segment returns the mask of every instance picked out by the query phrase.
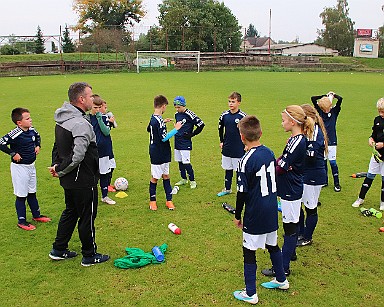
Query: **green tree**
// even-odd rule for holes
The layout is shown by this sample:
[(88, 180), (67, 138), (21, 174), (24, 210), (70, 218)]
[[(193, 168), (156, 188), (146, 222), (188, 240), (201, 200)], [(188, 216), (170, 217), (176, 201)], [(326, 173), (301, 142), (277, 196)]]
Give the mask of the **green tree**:
[(37, 28), (37, 33), (35, 37), (34, 44), (35, 42), (35, 48), (34, 52), (37, 54), (43, 54), (45, 50), (43, 35), (43, 34), (39, 25)]
[(338, 50), (340, 55), (347, 56), (351, 56), (353, 51), (354, 41), (354, 22), (348, 17), (349, 11), (348, 4), (347, 0), (337, 0), (337, 4), (336, 7), (326, 7), (320, 15), (322, 19), (322, 23), (325, 27), (325, 29), (318, 30), (319, 37), (318, 41), (322, 41), (324, 46), (334, 49)]
[(140, 35), (139, 39), (136, 44), (136, 50), (167, 50), (167, 39), (165, 36), (166, 32), (161, 29), (160, 27), (156, 26), (152, 26), (146, 35)]
[(379, 45), (379, 57), (382, 58), (384, 57), (384, 24), (383, 26), (379, 27), (378, 31)]
[(70, 34), (68, 26), (66, 24), (65, 29), (62, 34), (63, 34), (62, 39), (62, 49), (63, 53), (71, 53), (75, 52), (75, 46), (71, 38), (70, 39)]
[(76, 28), (86, 33), (91, 32), (96, 28), (117, 28), (123, 30), (127, 24), (131, 25), (135, 22), (139, 22), (145, 13), (142, 6), (142, 0), (127, 0), (123, 1), (115, 0), (101, 0), (97, 1), (91, 0), (74, 0), (73, 5), (73, 9), (77, 12), (79, 19)]
[(5, 55), (16, 55), (20, 54), (20, 51), (15, 47), (11, 45), (7, 44), (2, 46), (1, 46), (0, 50), (0, 54)]
[(260, 37), (260, 36), (256, 28), (253, 24), (249, 24), (248, 28), (246, 30), (246, 37)]
[(229, 9), (221, 2), (214, 0), (163, 0), (163, 3), (159, 5), (159, 23), (162, 28), (162, 35), (169, 50), (189, 50), (212, 51), (238, 51), (241, 44), (241, 36), (240, 27), (236, 18)]

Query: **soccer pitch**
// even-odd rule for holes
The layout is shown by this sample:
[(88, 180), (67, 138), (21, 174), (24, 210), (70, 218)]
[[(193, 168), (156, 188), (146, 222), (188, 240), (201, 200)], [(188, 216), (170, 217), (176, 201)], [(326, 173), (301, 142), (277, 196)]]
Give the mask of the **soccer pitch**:
[[(243, 288), (242, 232), (232, 223), (233, 216), (221, 207), (222, 201), (235, 205), (235, 193), (219, 198), (215, 194), (223, 188), (224, 180), (217, 127), (220, 114), (227, 109), (227, 97), (233, 90), (242, 93), (241, 109), (248, 114), (256, 115), (261, 121), (263, 132), (261, 141), (279, 156), (289, 135), (282, 130), (280, 113), (287, 105), (309, 103), (311, 95), (319, 95), (332, 90), (344, 98), (337, 125), (338, 139), (337, 159), (339, 167), (342, 192), (334, 193), (332, 184), (321, 192), (318, 224), (312, 245), (297, 250), (298, 260), (291, 263), (290, 289), (286, 291), (273, 291), (261, 288), (260, 283), (269, 280), (259, 272), (270, 265), (269, 254), (261, 251), (257, 252), (258, 269), (257, 286), (260, 302), (263, 306), (384, 306), (382, 291), (384, 233), (377, 232), (383, 221), (374, 217), (365, 217), (351, 205), (357, 197), (363, 179), (351, 179), (351, 173), (367, 171), (371, 151), (368, 142), (374, 117), (377, 116), (376, 101), (383, 96), (384, 75), (376, 73), (262, 72), (230, 71), (224, 72), (188, 72), (95, 74), (0, 78), (1, 137), (14, 128), (9, 115), (14, 107), (27, 107), (30, 111), (34, 126), (41, 135), (42, 147), (36, 162), (38, 181), (37, 195), (42, 213), (52, 218), (52, 223), (38, 224), (36, 230), (29, 232), (18, 229), (9, 167), (10, 157), (2, 153), (0, 161), (0, 176), (2, 183), (0, 198), (0, 251), (0, 288), (1, 306), (51, 306), (55, 305), (84, 306), (106, 305), (111, 306), (242, 306), (232, 296), (233, 291)], [(80, 267), (81, 256), (72, 260), (53, 262), (47, 257), (56, 233), (58, 220), (64, 207), (63, 192), (57, 179), (51, 178), (47, 168), (50, 164), (54, 133), (53, 113), (67, 98), (69, 84), (84, 80), (92, 85), (94, 93), (101, 95), (108, 103), (108, 107), (115, 115), (119, 127), (111, 132), (117, 166), (113, 178), (124, 177), (129, 180), (128, 197), (120, 199), (109, 193), (118, 205), (99, 204), (96, 222), (96, 240), (99, 252), (109, 254), (112, 258), (109, 262), (89, 268)], [(175, 212), (166, 209), (162, 183), (158, 185), (158, 212), (148, 210), (150, 169), (147, 126), (153, 110), (153, 96), (164, 94), (170, 102), (164, 117), (174, 117), (173, 97), (184, 95), (188, 106), (207, 124), (202, 133), (194, 138), (191, 157), (198, 187), (194, 191), (184, 185), (174, 197)], [(155, 245), (167, 244), (166, 261), (159, 265), (149, 265), (140, 269), (123, 270), (113, 267), (113, 260), (125, 256), (125, 247), (137, 247), (149, 252)], [(379, 209), (381, 180), (377, 178), (367, 196), (364, 206)], [(69, 248), (81, 253), (80, 241), (75, 230)], [(171, 165), (171, 184), (179, 180), (178, 165), (174, 161)], [(172, 234), (166, 226), (172, 222), (179, 226), (183, 232), (179, 236)], [(282, 245), (282, 226), (279, 230), (279, 245)], [(31, 221), (31, 214), (27, 208), (27, 219)]]

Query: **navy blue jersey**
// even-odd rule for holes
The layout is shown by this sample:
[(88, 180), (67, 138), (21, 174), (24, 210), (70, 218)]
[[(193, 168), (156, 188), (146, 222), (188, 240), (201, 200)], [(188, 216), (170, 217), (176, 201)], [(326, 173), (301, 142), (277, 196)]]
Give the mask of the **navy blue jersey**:
[[(96, 140), (98, 151), (99, 156), (100, 158), (108, 156), (110, 159), (114, 158), (112, 143), (112, 140), (110, 135), (104, 135), (101, 130), (97, 119), (95, 115), (90, 115), (90, 121), (93, 127), (96, 136)], [(110, 129), (109, 121), (105, 115), (104, 116), (103, 114), (102, 119), (105, 125)]]
[(302, 198), (303, 188), (303, 179), (304, 165), (306, 154), (306, 137), (302, 134), (290, 137), (283, 151), (283, 155), (278, 159), (278, 165), (285, 170), (278, 174), (276, 178), (277, 182), (277, 193), (282, 199), (290, 201), (298, 200)]
[(186, 108), (185, 112), (175, 112), (175, 118), (176, 122), (181, 121), (183, 122), (183, 126), (180, 128), (175, 136), (175, 149), (180, 150), (192, 150), (192, 143), (191, 138), (185, 138), (184, 135), (186, 134), (190, 134), (193, 132), (194, 126), (200, 127), (200, 126), (204, 125), (204, 122), (192, 111)]
[(307, 147), (305, 163), (304, 177), (303, 180), (305, 184), (310, 185), (323, 185), (327, 183), (326, 173), (325, 166), (325, 145), (324, 136), (322, 131), (320, 127), (316, 124), (314, 128), (314, 134), (312, 139), (307, 139)]
[[(380, 142), (384, 142), (384, 120), (381, 116), (377, 116), (374, 120), (374, 122), (372, 128), (372, 132), (371, 136), (373, 140), (377, 143)], [(382, 156), (381, 159), (382, 161), (384, 158), (384, 148), (380, 149), (378, 151), (381, 155)]]
[(319, 99), (326, 96), (327, 95), (324, 95), (320, 96), (312, 96), (311, 99), (314, 106), (323, 120), (328, 137), (328, 146), (337, 145), (336, 122), (341, 109), (342, 97), (337, 95), (333, 96), (337, 99), (337, 103), (331, 108), (330, 112), (326, 113), (322, 111), (320, 107), (318, 106), (317, 101)]
[(245, 211), (243, 219), (243, 231), (247, 233), (256, 235), (268, 233), (278, 229), (278, 220), (277, 199), (275, 175), (275, 170), (276, 164), (273, 152), (265, 146), (261, 145), (250, 149), (243, 157), (239, 163), (237, 171), (237, 187), (239, 192), (245, 192)]
[[(18, 127), (17, 127), (11, 131), (0, 139), (0, 150), (11, 155), (11, 162), (19, 164), (32, 164), (36, 159), (35, 147), (40, 146), (41, 139), (39, 133), (32, 127), (25, 131)], [(20, 155), (22, 159), (18, 162), (14, 161), (12, 158), (16, 153)]]
[(223, 143), (222, 154), (227, 157), (234, 158), (241, 158), (245, 153), (244, 149), (244, 145), (241, 140), (239, 131), (238, 126), (239, 121), (247, 115), (239, 109), (236, 113), (231, 113), (229, 109), (221, 114), (218, 125), (220, 142)]
[(150, 156), (151, 164), (159, 165), (164, 163), (171, 162), (171, 149), (169, 140), (163, 142), (162, 140), (166, 137), (167, 133), (167, 129), (165, 124), (162, 118), (162, 116), (153, 114), (151, 117), (147, 130), (150, 134), (150, 138), (149, 151)]

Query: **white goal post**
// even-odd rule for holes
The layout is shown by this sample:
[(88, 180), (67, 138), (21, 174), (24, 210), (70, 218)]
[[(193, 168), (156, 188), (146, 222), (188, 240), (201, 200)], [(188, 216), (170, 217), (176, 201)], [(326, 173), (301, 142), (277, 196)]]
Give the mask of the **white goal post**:
[(200, 70), (200, 51), (137, 51), (136, 64), (138, 74), (140, 71), (140, 67), (147, 68), (172, 67), (180, 65), (181, 67), (181, 62), (190, 63), (194, 61), (198, 62), (196, 63), (197, 72), (201, 71)]

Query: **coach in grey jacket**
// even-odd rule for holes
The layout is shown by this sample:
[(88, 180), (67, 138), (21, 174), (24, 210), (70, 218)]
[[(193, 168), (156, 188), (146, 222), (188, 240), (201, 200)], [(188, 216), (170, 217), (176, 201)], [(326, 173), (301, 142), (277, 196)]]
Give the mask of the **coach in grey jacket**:
[(82, 245), (82, 266), (88, 266), (107, 261), (110, 256), (97, 253), (97, 246), (95, 240), (95, 232), (94, 221), (97, 214), (98, 196), (97, 185), (99, 177), (98, 154), (95, 134), (85, 112), (92, 108), (93, 100), (92, 88), (88, 83), (80, 82), (71, 85), (68, 91), (69, 103), (65, 102), (63, 106), (55, 111), (55, 117), (56, 124), (55, 131), (55, 141), (52, 152), (52, 165), (49, 169), (52, 176), (59, 177), (60, 183), (64, 190), (66, 207), (61, 216), (53, 248), (49, 255), (52, 260), (61, 260), (76, 257), (77, 253), (68, 249), (69, 242), (77, 223), (79, 235)]

